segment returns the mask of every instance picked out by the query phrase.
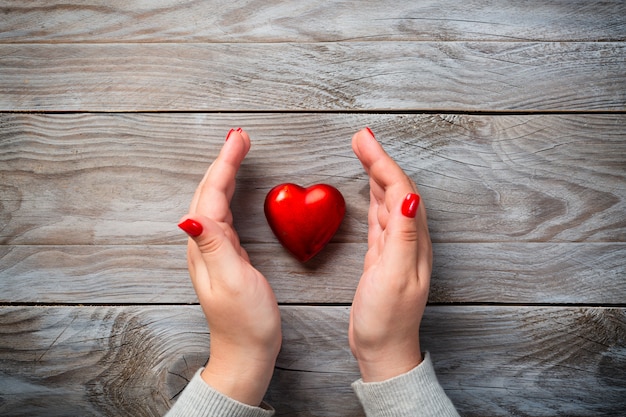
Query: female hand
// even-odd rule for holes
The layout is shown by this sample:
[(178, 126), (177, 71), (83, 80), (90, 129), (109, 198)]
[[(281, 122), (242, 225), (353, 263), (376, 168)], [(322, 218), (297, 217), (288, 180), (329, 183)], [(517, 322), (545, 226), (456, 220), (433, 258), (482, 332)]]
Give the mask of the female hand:
[(277, 355), (281, 345), (281, 331), (280, 314), (274, 294), (264, 276), (251, 265), (246, 251), (240, 246), (239, 239), (233, 227), (233, 218), (230, 208), (230, 202), (235, 189), (235, 176), (250, 147), (250, 139), (245, 131), (239, 129), (229, 131), (227, 139), (218, 157), (208, 169), (193, 198), (189, 214), (182, 219), (179, 225), (190, 237), (188, 244), (188, 265), (193, 285), (208, 322), (211, 335), (210, 357), (201, 377), (216, 390), (240, 402), (255, 406), (260, 404), (271, 379)]
[(352, 141), (353, 149), (370, 178), (370, 203), (368, 215), (368, 250), (365, 257), (364, 270), (356, 291), (350, 315), (349, 340), (352, 351), (359, 364), (363, 382), (382, 381), (407, 372), (422, 362), (419, 338), (419, 328), (427, 300), (432, 266), (432, 248), (426, 221), (426, 210), (420, 201), (416, 186), (397, 164), (387, 155), (370, 130), (366, 128), (356, 133)]

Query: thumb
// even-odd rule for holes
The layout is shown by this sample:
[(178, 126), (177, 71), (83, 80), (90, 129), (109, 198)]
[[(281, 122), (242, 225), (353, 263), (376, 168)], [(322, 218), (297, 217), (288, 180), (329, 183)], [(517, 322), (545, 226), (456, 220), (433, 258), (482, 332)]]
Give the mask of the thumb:
[(406, 265), (409, 269), (414, 269), (417, 262), (418, 242), (419, 237), (417, 216), (420, 203), (420, 198), (419, 194), (411, 193), (407, 193), (401, 204), (391, 213), (387, 226), (388, 233), (385, 245), (389, 251), (388, 255), (394, 260), (393, 264), (398, 265)]
[(195, 244), (193, 248), (190, 243), (189, 253), (190, 261), (194, 266), (199, 262), (204, 261), (208, 273), (212, 280), (221, 279), (225, 279), (233, 275), (232, 270), (235, 265), (239, 265), (240, 259), (239, 253), (235, 248), (231, 240), (224, 229), (215, 221), (205, 216), (194, 214), (192, 218), (188, 216), (182, 219), (178, 226), (189, 235)]

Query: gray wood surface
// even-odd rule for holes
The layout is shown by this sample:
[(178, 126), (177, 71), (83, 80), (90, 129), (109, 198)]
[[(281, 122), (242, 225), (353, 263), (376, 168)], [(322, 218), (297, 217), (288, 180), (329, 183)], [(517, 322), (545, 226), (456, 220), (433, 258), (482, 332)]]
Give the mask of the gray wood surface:
[(373, 0), (359, 1), (358, 5), (339, 0), (321, 1), (300, 0), (287, 3), (279, 1), (204, 1), (154, 0), (149, 2), (133, 0), (86, 0), (71, 3), (54, 0), (4, 0), (0, 7), (3, 18), (0, 22), (0, 43), (65, 42), (115, 43), (123, 42), (325, 42), (370, 40), (417, 41), (499, 40), (512, 41), (569, 41), (626, 40), (626, 6), (622, 0), (595, 1), (581, 0), (524, 1), (506, 0), (495, 3), (483, 0), (466, 3), (454, 0), (420, 1), (389, 0), (384, 2)]
[[(3, 400), (0, 409), (3, 416), (66, 415), (105, 416), (114, 415), (157, 416), (163, 414), (186, 383), (206, 360), (210, 336), (199, 306), (143, 306), (110, 307), (0, 307), (0, 350), (3, 356), (0, 384)], [(441, 306), (427, 308), (423, 324), (421, 342), (432, 354), (440, 381), (463, 415), (618, 415), (626, 406), (626, 391), (622, 371), (626, 365), (626, 353), (623, 342), (626, 332), (626, 310), (595, 307), (522, 307)], [(287, 307), (282, 307), (284, 342), (267, 398), (277, 409), (277, 416), (304, 416), (317, 415), (344, 416), (359, 415), (363, 412), (349, 386), (358, 376), (358, 369), (349, 349), (347, 339), (348, 307)], [(572, 390), (580, 395), (574, 404), (571, 400)]]
[(493, 109), (522, 111), (623, 110), (626, 97), (624, 66), (626, 48), (622, 42), (539, 43), (511, 42), (363, 42), (346, 43), (182, 44), (175, 43), (91, 44), (0, 44), (0, 110), (73, 111), (201, 111), (385, 110), (488, 111)]
[(186, 211), (195, 187), (220, 148), (230, 126), (244, 126), (250, 133), (254, 144), (241, 169), (233, 209), (243, 243), (276, 242), (261, 212), (266, 193), (279, 182), (295, 182), (305, 186), (322, 181), (332, 184), (342, 192), (347, 203), (347, 216), (334, 241), (358, 243), (367, 241), (368, 178), (351, 150), (350, 141), (353, 132), (368, 124), (377, 133), (384, 146), (419, 186), (428, 210), (432, 239), (436, 242), (552, 241), (559, 242), (622, 242), (626, 237), (626, 168), (626, 116), (622, 114), (594, 115), (519, 115), (515, 116), (376, 114), (216, 114), (5, 114), (0, 114), (0, 159), (2, 218), (7, 224), (0, 233), (0, 242), (7, 244), (182, 244), (185, 240), (175, 224)]
[[(626, 244), (621, 243), (442, 243), (433, 245), (435, 257), (429, 302), (434, 303), (518, 303), (541, 304), (549, 303), (622, 305), (626, 291), (624, 272), (626, 265)], [(197, 302), (186, 268), (185, 249), (183, 245), (70, 245), (8, 245), (0, 247), (0, 280), (3, 284), (0, 302), (41, 303), (129, 303), (148, 304)], [(296, 261), (278, 244), (245, 244), (255, 266), (268, 278), (280, 303), (351, 303), (360, 276), (366, 244), (333, 243), (305, 266)]]
[[(366, 247), (367, 178), (349, 146), (352, 134), (367, 124), (419, 187), (427, 207), (435, 257), (431, 291), (422, 331), (422, 345), (432, 353), (439, 380), (463, 416), (623, 416), (626, 405), (626, 4), (623, 0), (435, 1), (303, 1), (83, 0), (79, 2), (5, 0), (0, 5), (0, 416), (160, 416), (207, 358), (210, 336), (186, 271), (185, 238), (176, 225), (206, 167), (214, 159), (228, 129), (241, 125), (252, 135), (253, 147), (240, 172), (233, 207), (237, 229), (256, 266), (267, 276), (281, 305), (285, 341), (267, 397), (279, 416), (363, 416), (349, 384), (360, 376), (347, 344), (347, 316)], [(306, 185), (323, 182), (339, 187), (347, 201), (347, 217), (331, 244), (307, 265), (300, 265), (277, 244), (262, 215), (262, 202), (269, 188), (286, 180)]]

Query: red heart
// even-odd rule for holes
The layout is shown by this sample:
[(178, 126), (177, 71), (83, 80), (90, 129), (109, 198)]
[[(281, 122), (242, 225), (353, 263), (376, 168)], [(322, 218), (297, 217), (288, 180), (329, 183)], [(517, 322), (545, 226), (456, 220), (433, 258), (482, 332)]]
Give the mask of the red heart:
[(287, 249), (301, 262), (306, 262), (323, 249), (333, 236), (339, 227), (345, 214), (345, 201), (341, 193), (334, 187), (324, 184), (318, 184), (305, 188), (289, 183), (276, 185), (266, 196), (264, 209), (267, 220), (272, 230), (282, 245)]

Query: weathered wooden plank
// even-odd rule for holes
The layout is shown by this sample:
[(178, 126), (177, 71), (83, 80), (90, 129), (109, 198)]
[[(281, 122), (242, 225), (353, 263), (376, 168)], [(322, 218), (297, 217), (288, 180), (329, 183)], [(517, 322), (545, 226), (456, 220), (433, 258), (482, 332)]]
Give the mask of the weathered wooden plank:
[[(575, 304), (622, 305), (626, 299), (626, 243), (460, 243), (434, 244), (434, 263), (430, 297), (430, 303), (520, 303), (541, 304), (556, 303)], [(0, 246), (0, 303), (66, 303), (75, 304), (110, 303), (114, 304), (131, 303), (147, 304), (198, 303), (188, 276), (184, 246), (47, 246)], [(268, 278), (280, 303), (297, 304), (351, 303), (361, 272), (366, 244), (334, 243), (304, 266), (276, 244), (246, 244), (254, 265)]]
[(400, 0), (386, 1), (360, 1), (358, 7), (341, 1), (295, 1), (290, 2), (266, 1), (261, 4), (253, 1), (183, 1), (165, 0), (146, 2), (114, 0), (110, 1), (92, 0), (71, 3), (41, 0), (29, 1), (5, 0), (0, 8), (3, 18), (0, 22), (0, 42), (316, 42), (366, 40), (418, 41), (509, 40), (576, 41), (625, 40), (626, 26), (623, 17), (626, 13), (626, 6), (619, 0), (604, 1), (564, 0), (546, 2), (536, 0), (520, 2), (510, 0), (496, 2), (476, 1), (469, 5), (454, 0), (409, 2)]
[[(623, 371), (626, 366), (626, 323), (623, 309), (585, 308), (542, 308), (530, 307), (516, 308), (462, 307), (458, 310), (451, 308), (432, 309), (427, 312), (422, 329), (424, 348), (432, 351), (438, 368), (439, 379), (464, 414), (476, 416), (493, 415), (525, 415), (530, 416), (553, 415), (619, 415), (626, 407), (626, 377)], [(451, 351), (458, 352), (460, 360), (445, 358)], [(579, 372), (584, 375), (580, 379), (576, 376)]]
[(594, 115), (526, 115), (522, 116), (319, 114), (0, 114), (0, 243), (33, 245), (46, 244), (181, 244), (184, 240), (175, 224), (187, 210), (193, 191), (207, 167), (217, 153), (230, 126), (244, 125), (253, 138), (253, 147), (241, 169), (232, 211), (243, 243), (275, 243), (261, 210), (268, 189), (284, 181), (308, 185), (322, 181), (337, 186), (347, 200), (348, 214), (335, 239), (339, 242), (365, 242), (367, 230), (368, 180), (350, 146), (350, 138), (357, 129), (369, 124), (387, 149), (419, 186), (428, 210), (432, 237), (435, 242), (555, 241), (622, 242), (626, 240), (626, 172), (623, 159), (626, 154), (626, 116), (622, 114)]
[(195, 111), (391, 110), (482, 111), (521, 110), (525, 111), (624, 110), (626, 101), (626, 42), (543, 43), (509, 42), (341, 42), (340, 43), (192, 44), (0, 44), (0, 110), (11, 111)]
[[(2, 363), (0, 383), (0, 412), (5, 416), (51, 416), (74, 415), (97, 416), (156, 416), (162, 414), (207, 356), (210, 338), (199, 306), (136, 307), (0, 307), (0, 356)], [(431, 351), (440, 381), (462, 414), (467, 416), (552, 415), (618, 415), (626, 406), (626, 310), (622, 308), (536, 307), (427, 307), (421, 336), (423, 348)], [(282, 307), (284, 342), (267, 398), (276, 408), (278, 416), (357, 416), (363, 414), (348, 384), (358, 377), (358, 370), (349, 350), (347, 339), (348, 307)]]

